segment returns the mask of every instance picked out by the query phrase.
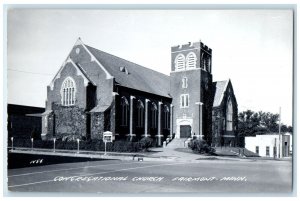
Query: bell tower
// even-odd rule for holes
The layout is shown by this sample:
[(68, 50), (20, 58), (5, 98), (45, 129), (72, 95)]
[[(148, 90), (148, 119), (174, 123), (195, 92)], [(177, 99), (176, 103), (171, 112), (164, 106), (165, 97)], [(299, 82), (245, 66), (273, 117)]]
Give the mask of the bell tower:
[(212, 91), (212, 76), (211, 72), (212, 50), (201, 42), (190, 43), (171, 47), (171, 71), (170, 75), (171, 79), (171, 95), (173, 99), (173, 133), (175, 133), (175, 138), (182, 138), (197, 137), (211, 142), (211, 120), (212, 122), (211, 113), (213, 100)]

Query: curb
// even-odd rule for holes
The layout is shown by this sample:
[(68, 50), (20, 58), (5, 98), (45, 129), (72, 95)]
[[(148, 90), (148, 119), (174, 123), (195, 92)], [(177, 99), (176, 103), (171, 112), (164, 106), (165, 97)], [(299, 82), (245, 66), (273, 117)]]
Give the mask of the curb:
[[(12, 150), (8, 150), (8, 153), (21, 153), (25, 154), (46, 155), (57, 156), (76, 157), (96, 159), (113, 160), (135, 161), (158, 162), (180, 162), (195, 163), (199, 163), (212, 160), (219, 161), (253, 161), (254, 158), (243, 157), (243, 158), (220, 156), (198, 156), (194, 158), (186, 158), (174, 156), (156, 156), (158, 157), (145, 155), (138, 153), (123, 153), (107, 152), (106, 156), (103, 152), (92, 152), (83, 150), (78, 153), (73, 150), (57, 150), (54, 153), (53, 150), (45, 149), (35, 149), (33, 150), (25, 148), (17, 148), (17, 147)], [(284, 160), (277, 160), (280, 161), (286, 161)], [(263, 158), (259, 160), (264, 160)]]
[[(133, 161), (150, 162), (176, 162), (197, 163), (201, 163), (205, 161), (211, 160), (224, 161), (241, 161), (241, 159), (239, 158), (217, 157), (219, 156), (207, 157), (200, 157), (196, 159), (185, 159), (178, 157), (173, 156), (153, 157), (146, 156), (142, 155), (134, 154), (131, 156), (118, 156), (110, 155), (109, 153), (106, 155), (102, 154), (100, 155), (93, 154), (68, 152), (70, 153), (61, 152), (57, 151), (57, 152), (42, 151), (32, 150), (34, 151), (28, 150), (9, 150), (9, 153), (20, 153), (27, 154), (44, 155), (59, 156), (74, 157), (89, 158), (94, 159), (115, 160)], [(242, 159), (242, 161), (247, 161), (244, 159)]]
[(9, 153), (17, 153), (28, 154), (43, 155), (58, 156), (75, 157), (99, 159), (113, 160), (117, 160), (136, 161), (155, 161), (159, 162), (174, 161), (175, 157), (165, 157), (163, 158), (157, 157), (137, 156), (137, 154), (135, 154), (132, 156), (116, 156), (107, 154), (107, 155), (102, 154), (102, 155), (91, 154), (81, 153), (66, 153), (57, 151), (57, 152), (40, 151), (32, 150), (34, 151), (28, 150), (9, 150)]

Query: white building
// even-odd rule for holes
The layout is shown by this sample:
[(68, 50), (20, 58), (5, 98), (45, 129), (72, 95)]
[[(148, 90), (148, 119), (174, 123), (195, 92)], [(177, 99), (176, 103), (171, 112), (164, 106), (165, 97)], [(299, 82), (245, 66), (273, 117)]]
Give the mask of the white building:
[(258, 154), (259, 156), (266, 157), (286, 157), (290, 156), (291, 146), (292, 142), (291, 141), (291, 135), (289, 134), (282, 134), (279, 136), (278, 134), (274, 133), (275, 134), (259, 135), (249, 137), (245, 137), (245, 148), (253, 152)]

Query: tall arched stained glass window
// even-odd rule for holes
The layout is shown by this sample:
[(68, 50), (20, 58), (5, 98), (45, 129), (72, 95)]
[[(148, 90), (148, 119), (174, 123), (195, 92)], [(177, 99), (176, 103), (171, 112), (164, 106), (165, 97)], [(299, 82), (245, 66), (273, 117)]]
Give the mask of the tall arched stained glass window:
[(138, 100), (137, 105), (137, 127), (143, 127), (144, 123), (144, 105), (142, 101), (140, 100)]
[(71, 77), (67, 77), (64, 81), (61, 88), (61, 99), (62, 105), (67, 106), (75, 105), (76, 97), (76, 87), (75, 82)]
[(157, 128), (157, 107), (155, 103), (152, 103), (151, 108), (151, 127), (153, 128)]
[(226, 129), (227, 131), (231, 131), (233, 130), (232, 121), (233, 109), (231, 99), (229, 98), (227, 102), (227, 106), (226, 121)]
[(126, 98), (126, 97), (123, 96), (121, 99), (121, 126), (127, 126), (128, 124), (128, 114), (129, 104)]
[(166, 104), (164, 107), (164, 127), (165, 129), (169, 129), (170, 126), (169, 121), (169, 115), (170, 111), (168, 106)]

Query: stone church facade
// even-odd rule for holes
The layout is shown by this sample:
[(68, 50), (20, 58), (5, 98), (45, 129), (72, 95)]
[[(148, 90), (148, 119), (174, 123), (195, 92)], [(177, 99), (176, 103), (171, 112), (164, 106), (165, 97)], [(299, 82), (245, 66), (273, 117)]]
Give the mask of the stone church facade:
[(112, 131), (115, 140), (139, 140), (145, 137), (151, 137), (155, 142), (160, 147), (166, 138), (189, 138), (193, 136), (206, 141), (213, 146), (230, 145), (234, 147), (237, 143), (237, 104), (232, 85), (230, 80), (217, 82), (213, 82), (211, 71), (212, 50), (202, 43), (198, 42), (177, 46), (171, 48), (171, 71), (170, 76), (160, 73), (86, 45), (79, 38), (59, 70), (47, 88), (46, 110), (43, 114), (42, 123), (42, 138), (47, 141), (53, 138), (72, 139), (102, 139), (103, 131)]

